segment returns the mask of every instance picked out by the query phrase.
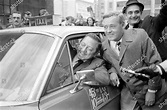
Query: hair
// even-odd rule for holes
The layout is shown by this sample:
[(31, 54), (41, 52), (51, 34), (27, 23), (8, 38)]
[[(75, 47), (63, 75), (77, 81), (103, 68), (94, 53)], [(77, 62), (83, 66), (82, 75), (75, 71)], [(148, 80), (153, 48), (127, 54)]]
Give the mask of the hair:
[(22, 18), (22, 13), (19, 11), (14, 11), (13, 13), (12, 11), (12, 15), (15, 13), (20, 14)]
[(70, 16), (67, 16), (66, 19), (67, 20), (72, 19), (70, 20), (74, 21), (74, 17)]
[(87, 19), (87, 23), (89, 26), (88, 19), (92, 19), (93, 23), (92, 25), (93, 27), (95, 23), (95, 19), (92, 17), (88, 17)]
[(103, 16), (103, 20), (107, 18), (113, 17), (114, 16), (119, 18), (119, 22), (120, 24), (124, 24), (125, 23), (125, 19), (123, 14), (120, 12), (110, 12), (110, 13)]
[(24, 12), (24, 16), (26, 13), (27, 15), (31, 15), (33, 14), (29, 11)]
[(39, 11), (39, 16), (42, 16), (46, 14), (47, 16), (49, 13), (46, 8), (41, 8)]
[(101, 48), (102, 44), (100, 37), (98, 36), (94, 33), (88, 33), (90, 34), (85, 34), (87, 35), (83, 38), (88, 37), (90, 37), (91, 38), (97, 42), (98, 42), (98, 46), (96, 50), (97, 53)]

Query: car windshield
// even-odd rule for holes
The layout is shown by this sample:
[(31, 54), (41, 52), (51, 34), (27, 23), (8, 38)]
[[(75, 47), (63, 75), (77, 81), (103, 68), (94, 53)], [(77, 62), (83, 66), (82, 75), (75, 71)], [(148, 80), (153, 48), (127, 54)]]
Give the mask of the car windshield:
[(54, 40), (53, 38), (45, 35), (39, 34), (23, 34), (13, 33), (10, 33), (2, 35), (1, 33), (0, 38), (0, 101), (28, 101), (29, 96), (31, 91), (43, 65), (45, 61), (51, 47)]

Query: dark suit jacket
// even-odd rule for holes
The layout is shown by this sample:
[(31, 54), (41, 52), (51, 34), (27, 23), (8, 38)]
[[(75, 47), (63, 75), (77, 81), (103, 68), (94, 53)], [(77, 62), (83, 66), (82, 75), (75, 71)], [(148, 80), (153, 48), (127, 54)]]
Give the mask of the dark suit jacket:
[[(110, 69), (110, 72), (117, 72), (118, 74), (123, 80), (126, 84), (126, 88), (123, 88), (122, 93), (122, 101), (124, 97), (124, 99), (126, 107), (130, 106), (129, 107), (129, 110), (133, 107), (134, 107), (135, 101), (136, 99), (143, 107), (144, 105), (145, 99), (145, 95), (148, 89), (155, 90), (159, 90), (156, 94), (156, 101), (166, 92), (166, 88), (164, 80), (163, 79), (162, 81), (160, 76), (154, 78), (147, 81), (142, 81), (133, 76), (132, 78), (129, 74), (120, 72), (120, 67), (122, 67), (133, 70), (145, 66), (147, 66), (161, 62), (161, 59), (159, 54), (154, 44), (147, 34), (143, 29), (128, 29), (130, 30), (125, 30), (122, 40), (120, 53), (119, 57), (110, 46), (108, 40), (104, 41), (103, 46), (103, 58), (107, 61), (112, 64), (113, 68)], [(134, 103), (132, 103), (133, 98), (134, 99)]]

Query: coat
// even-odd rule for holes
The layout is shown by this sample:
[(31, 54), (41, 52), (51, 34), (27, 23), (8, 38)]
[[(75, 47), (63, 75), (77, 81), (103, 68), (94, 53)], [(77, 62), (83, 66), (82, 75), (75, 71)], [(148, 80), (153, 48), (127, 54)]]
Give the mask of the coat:
[(159, 54), (154, 44), (147, 34), (143, 29), (128, 29), (130, 30), (125, 30), (122, 39), (120, 54), (119, 56), (115, 53), (113, 49), (110, 45), (108, 40), (104, 41), (103, 44), (103, 51), (102, 55), (105, 60), (112, 64), (112, 68), (108, 71), (112, 73), (113, 72), (117, 72), (119, 76), (124, 81), (125, 85), (122, 90), (121, 95), (121, 110), (133, 110), (136, 103), (137, 102), (143, 107), (141, 108), (146, 108), (149, 106), (145, 106), (144, 101), (145, 103), (145, 93), (146, 95), (148, 89), (155, 90), (159, 90), (156, 94), (156, 103), (159, 104), (158, 99), (166, 93), (166, 87), (164, 79), (163, 79), (159, 76), (153, 78), (148, 80), (149, 81), (143, 81), (138, 79), (134, 76), (132, 76), (128, 73), (124, 73), (120, 71), (120, 67), (122, 67), (133, 70), (146, 66), (147, 66), (161, 62), (161, 59)]
[[(88, 60), (84, 62), (76, 68), (73, 70), (73, 71), (75, 75), (76, 71), (87, 70), (94, 70), (95, 74), (95, 80), (99, 82), (100, 84), (105, 85), (109, 85), (110, 83), (109, 75), (105, 66), (105, 61), (102, 59), (95, 56), (93, 58), (89, 59)], [(77, 53), (76, 49), (75, 49), (70, 46), (70, 51), (72, 59), (73, 61), (73, 59)]]
[[(162, 32), (167, 25), (167, 1), (165, 5), (162, 5), (164, 6), (160, 9), (160, 13), (156, 16), (154, 17), (149, 15), (147, 16), (137, 24), (133, 26), (135, 27), (133, 28), (141, 28), (145, 30), (149, 36), (153, 41), (157, 48), (158, 52), (159, 52), (161, 57), (163, 61), (167, 59), (167, 44), (165, 42), (167, 39), (167, 37), (166, 39), (163, 35), (162, 37)], [(128, 29), (128, 25), (124, 28), (127, 29)]]

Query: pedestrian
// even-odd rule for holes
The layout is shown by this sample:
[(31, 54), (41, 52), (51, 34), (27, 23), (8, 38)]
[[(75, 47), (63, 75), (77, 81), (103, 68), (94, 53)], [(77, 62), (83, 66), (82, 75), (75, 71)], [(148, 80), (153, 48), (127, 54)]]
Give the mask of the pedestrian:
[(79, 15), (75, 22), (75, 26), (86, 26), (87, 24), (84, 19), (82, 15)]
[(17, 11), (15, 12), (13, 12), (11, 16), (11, 22), (10, 20), (11, 24), (6, 28), (14, 28), (23, 27), (24, 26), (22, 22), (22, 16), (21, 12)]
[(87, 26), (95, 26), (95, 19), (92, 17), (88, 17), (87, 20)]
[(2, 20), (0, 18), (0, 30), (7, 28), (2, 24)]
[(32, 13), (29, 11), (25, 11), (27, 12), (24, 12), (23, 18), (23, 22), (24, 26), (29, 26), (29, 18), (33, 17), (32, 16)]
[(49, 13), (45, 8), (41, 8), (43, 9), (40, 9), (39, 14), (39, 16), (45, 16), (49, 15)]
[(125, 29), (136, 28), (142, 28), (146, 31), (149, 36), (153, 41), (157, 48), (158, 52), (159, 52), (161, 57), (163, 61), (166, 59), (167, 59), (167, 46), (164, 45), (164, 41), (162, 39), (162, 34), (161, 34), (164, 29), (167, 25), (167, 0), (161, 0), (161, 5), (160, 13), (156, 16), (154, 17), (149, 15), (144, 18), (143, 20), (141, 19), (142, 13), (144, 9), (144, 5), (136, 0), (128, 0), (126, 3), (125, 8), (124, 6), (122, 13), (126, 16), (128, 24), (126, 25)]
[(65, 22), (64, 20), (61, 24), (61, 26), (75, 26), (74, 23), (74, 17), (70, 16), (67, 16), (65, 20)]

